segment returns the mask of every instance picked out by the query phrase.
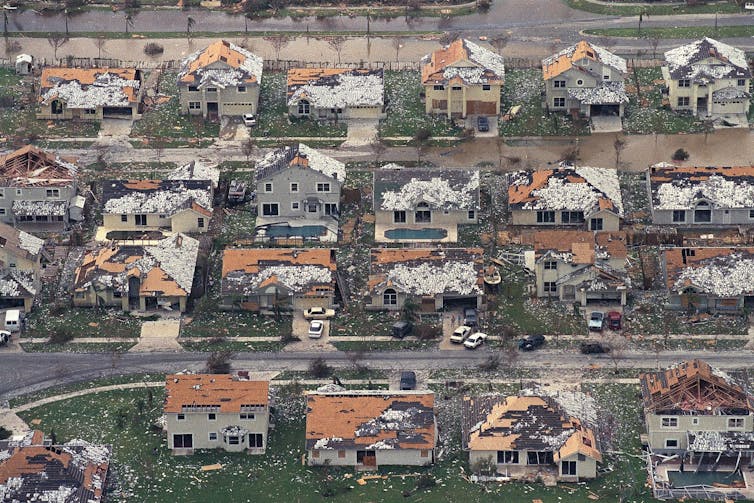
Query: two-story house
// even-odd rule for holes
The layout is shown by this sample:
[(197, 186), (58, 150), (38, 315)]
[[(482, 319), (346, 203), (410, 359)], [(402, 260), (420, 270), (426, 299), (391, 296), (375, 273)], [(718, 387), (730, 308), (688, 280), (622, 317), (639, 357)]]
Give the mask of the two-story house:
[(479, 248), (456, 248), (434, 249), (404, 248), (380, 248), (371, 250), (370, 272), (367, 285), (369, 298), (365, 309), (399, 311), (409, 298), (415, 301), (423, 312), (432, 312), (441, 310), (448, 303), (461, 304), (480, 309), (484, 302), (484, 290), (483, 286), (484, 270), (483, 250)]
[(266, 449), (270, 415), (269, 381), (250, 381), (247, 372), (240, 372), (236, 375), (222, 374), (175, 374), (166, 376), (164, 411), (168, 448), (176, 455), (193, 454), (195, 449), (222, 449), (229, 452), (247, 452), (253, 454), (264, 454)]
[(40, 279), (41, 262), (43, 257), (48, 259), (43, 247), (45, 241), (32, 235), (0, 222), (0, 304), (6, 307), (21, 307), (26, 312), (31, 312), (35, 296), (41, 286)]
[(28, 145), (0, 157), (0, 221), (32, 232), (59, 231), (64, 230), (70, 222), (83, 219), (84, 198), (77, 195), (77, 178), (78, 167), (73, 160), (59, 157), (31, 145)]
[(333, 307), (337, 284), (335, 250), (316, 248), (295, 249), (291, 248), (228, 248), (223, 251), (220, 309), (257, 311), (266, 314), (271, 314), (278, 310), (302, 310), (312, 307)]
[(535, 250), (525, 253), (526, 266), (534, 270), (536, 281), (536, 295), (540, 297), (555, 298), (561, 301), (577, 302), (584, 306), (591, 302), (610, 302), (626, 304), (630, 281), (625, 270), (627, 253), (625, 232), (598, 232), (561, 230), (537, 231), (529, 237)]
[(399, 391), (350, 390), (341, 392), (307, 392), (306, 425), (306, 436), (307, 464), (313, 465), (352, 466), (373, 469), (386, 465), (421, 466), (434, 464), (438, 435), (434, 405), (434, 393), (415, 391)]
[(61, 68), (49, 67), (42, 70), (38, 103), (39, 109), (36, 115), (38, 119), (61, 119), (102, 120), (103, 118), (136, 119), (140, 117), (142, 102), (142, 75), (140, 70), (131, 68)]
[(341, 187), (346, 177), (345, 164), (302, 144), (298, 143), (269, 152), (256, 166), (256, 196), (258, 216), (256, 223), (256, 232), (258, 236), (266, 236), (272, 238), (301, 237), (323, 241), (337, 241), (339, 224)]
[(663, 77), (668, 90), (669, 105), (673, 110), (689, 112), (702, 118), (715, 118), (724, 117), (730, 121), (736, 116), (746, 115), (749, 109), (751, 72), (744, 51), (719, 41), (706, 37), (700, 40), (670, 50), (665, 53), (665, 63), (662, 68)]
[(702, 227), (717, 228), (721, 226), (748, 225), (754, 224), (754, 166), (736, 166), (679, 167), (665, 163), (651, 166), (647, 173), (647, 185), (651, 200), (652, 223), (659, 225), (673, 225), (681, 227)]
[(287, 106), (291, 117), (321, 120), (380, 119), (385, 117), (384, 106), (384, 82), (383, 69), (306, 68), (288, 69), (287, 78)]
[(102, 204), (103, 226), (107, 231), (122, 231), (141, 232), (163, 230), (188, 233), (203, 233), (207, 231), (212, 214), (213, 192), (211, 180), (107, 180), (102, 182)]
[(183, 234), (179, 233), (146, 246), (102, 244), (86, 253), (75, 270), (72, 291), (73, 305), (79, 307), (94, 307), (115, 306), (127, 311), (138, 310), (142, 311), (160, 308), (185, 312), (192, 289), (200, 242)]
[(198, 115), (215, 120), (224, 116), (240, 116), (248, 113), (257, 114), (263, 67), (262, 58), (230, 42), (220, 40), (184, 59), (177, 78), (181, 113)]
[(505, 76), (504, 60), (502, 56), (471, 41), (464, 39), (457, 39), (450, 44), (423, 57), (421, 61), (421, 76), (425, 97), (425, 109), (427, 114), (441, 114), (451, 118), (464, 118), (468, 115), (496, 116), (500, 114), (500, 95)]
[(476, 397), (464, 397), (462, 407), (462, 446), (469, 454), (469, 462), (472, 468), (481, 464), (495, 467), (497, 472), (506, 477), (530, 480), (547, 473), (553, 475), (557, 481), (574, 482), (597, 477), (597, 464), (603, 461), (593, 430), (580, 419), (571, 415), (553, 398), (537, 396), (512, 396), (484, 395)]
[(586, 117), (603, 116), (615, 116), (622, 117), (628, 98), (624, 85), (627, 69), (626, 60), (603, 48), (582, 40), (576, 44), (566, 48), (555, 54), (542, 60), (542, 71), (545, 84), (546, 110), (576, 113)]
[(375, 171), (373, 176), (375, 223), (375, 241), (380, 242), (456, 242), (458, 238), (458, 225), (478, 223), (479, 199), (479, 172), (475, 170), (437, 169), (409, 169), (394, 165), (389, 165)]
[(534, 171), (519, 171), (509, 175), (508, 201), (512, 224), (543, 227), (570, 226), (596, 231), (617, 231), (624, 214), (622, 196), (617, 171), (612, 169), (573, 166), (562, 164), (557, 168), (551, 168)]

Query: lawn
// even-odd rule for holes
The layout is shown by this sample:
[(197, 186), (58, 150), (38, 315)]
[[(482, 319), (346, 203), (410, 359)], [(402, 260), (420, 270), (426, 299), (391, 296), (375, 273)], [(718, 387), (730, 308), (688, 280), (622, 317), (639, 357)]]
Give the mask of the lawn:
[(342, 122), (338, 124), (321, 123), (316, 121), (303, 119), (297, 120), (289, 118), (286, 97), (286, 72), (266, 72), (263, 77), (261, 85), (259, 103), (258, 126), (251, 129), (252, 135), (256, 137), (345, 137), (347, 131), (346, 124)]
[(138, 342), (135, 340), (132, 342), (105, 343), (78, 343), (74, 342), (63, 344), (33, 343), (22, 343), (21, 346), (25, 352), (48, 352), (87, 353), (116, 353), (127, 352)]
[[(618, 2), (608, 4), (604, 3), (600, 4), (587, 0), (563, 0), (567, 5), (575, 9), (601, 14), (623, 16), (638, 16), (641, 12), (646, 16), (678, 14), (728, 13), (734, 13), (741, 12), (740, 8), (736, 6), (734, 2), (714, 2), (709, 4), (689, 5), (622, 5)], [(693, 35), (692, 38), (695, 38), (702, 35)]]
[(425, 114), (425, 105), (421, 101), (420, 95), (423, 91), (420, 74), (418, 71), (385, 71), (384, 75), (385, 93), (387, 103), (386, 110), (386, 118), (380, 122), (379, 133), (380, 138), (401, 136), (408, 137), (413, 137), (419, 129), (426, 129), (432, 137), (445, 136), (459, 136), (463, 130), (445, 116)]
[(521, 105), (522, 107), (515, 118), (509, 121), (500, 121), (499, 131), (501, 136), (576, 136), (589, 134), (588, 122), (583, 120), (574, 121), (567, 115), (560, 113), (549, 113), (543, 109), (543, 102), (544, 83), (539, 69), (509, 69), (506, 74), (501, 105), (501, 111), (504, 115), (512, 106)]
[[(203, 307), (195, 309), (190, 316), (184, 317), (181, 328), (181, 338), (202, 337), (279, 337), (290, 334), (291, 328), (291, 317), (285, 317), (279, 322), (271, 316), (264, 316), (249, 312), (228, 312), (218, 311), (214, 305), (212, 309)], [(205, 303), (209, 306), (209, 301), (200, 301)]]
[(720, 315), (714, 316), (704, 323), (691, 323), (685, 312), (668, 310), (662, 306), (668, 301), (664, 296), (647, 294), (644, 298), (640, 298), (628, 309), (624, 318), (625, 331), (634, 335), (649, 334), (682, 334), (697, 335), (734, 334), (738, 335), (747, 334), (748, 324), (743, 316), (727, 315)]
[(704, 26), (662, 27), (642, 28), (641, 32), (636, 28), (617, 28), (591, 29), (583, 30), (586, 34), (598, 36), (617, 37), (633, 37), (651, 39), (698, 39), (704, 37), (708, 37), (717, 39), (730, 38), (738, 38), (754, 36), (754, 25), (720, 26), (716, 28), (712, 25)]
[(650, 202), (646, 184), (646, 174), (641, 172), (617, 171), (619, 179), (626, 220), (631, 222), (650, 223)]
[(122, 311), (114, 309), (74, 308), (67, 306), (56, 306), (49, 303), (45, 303), (26, 315), (26, 329), (23, 333), (24, 337), (42, 338), (50, 337), (52, 333), (61, 330), (71, 333), (75, 337), (139, 337), (141, 327), (141, 320)]
[(264, 352), (273, 352), (282, 350), (285, 344), (281, 342), (277, 341), (241, 342), (235, 341), (231, 338), (226, 339), (218, 339), (206, 341), (193, 341), (189, 339), (179, 339), (179, 342), (185, 351), (200, 352), (231, 351), (232, 352), (249, 352), (253, 351)]

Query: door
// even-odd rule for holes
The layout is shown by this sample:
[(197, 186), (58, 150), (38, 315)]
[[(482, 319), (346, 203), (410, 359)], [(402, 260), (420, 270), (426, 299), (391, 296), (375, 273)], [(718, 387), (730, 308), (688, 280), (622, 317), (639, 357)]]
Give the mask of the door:
[(128, 280), (128, 299), (130, 308), (138, 308), (140, 304), (139, 301), (140, 281), (138, 277), (130, 277)]
[(357, 463), (366, 466), (376, 466), (376, 456), (375, 451), (371, 450), (367, 451), (357, 451)]

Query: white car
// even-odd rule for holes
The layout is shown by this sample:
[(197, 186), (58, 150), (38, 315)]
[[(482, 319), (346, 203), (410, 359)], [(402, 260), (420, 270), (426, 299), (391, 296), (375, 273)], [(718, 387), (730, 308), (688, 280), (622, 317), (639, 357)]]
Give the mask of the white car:
[(255, 126), (257, 124), (257, 120), (255, 115), (250, 113), (245, 113), (247, 114), (243, 114), (243, 121), (246, 126), (249, 127)]
[(468, 337), (463, 343), (466, 348), (470, 349), (474, 349), (478, 347), (484, 343), (487, 337), (487, 334), (479, 332), (476, 332)]
[(450, 341), (454, 343), (463, 343), (471, 332), (472, 328), (464, 325), (456, 328), (450, 337)]
[(328, 309), (321, 307), (312, 307), (303, 311), (303, 315), (305, 319), (325, 319), (333, 317), (335, 315), (335, 311), (332, 309)]
[(319, 338), (323, 335), (324, 323), (318, 320), (313, 320), (315, 321), (311, 321), (308, 332), (308, 336), (311, 338)]

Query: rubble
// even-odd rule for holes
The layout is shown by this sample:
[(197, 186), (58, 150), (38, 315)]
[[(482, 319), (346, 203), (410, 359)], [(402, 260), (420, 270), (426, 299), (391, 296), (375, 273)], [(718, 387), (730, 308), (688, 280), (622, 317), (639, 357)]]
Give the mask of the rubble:
[[(357, 106), (382, 106), (384, 102), (384, 83), (382, 70), (371, 71), (358, 69), (354, 70), (319, 70), (319, 72), (328, 72), (328, 74), (313, 74), (311, 79), (305, 84), (291, 83), (291, 72), (311, 72), (311, 69), (296, 70), (289, 70), (288, 87), (288, 106), (296, 105), (302, 98), (309, 101), (314, 108), (345, 108)], [(332, 75), (333, 71), (341, 71)]]

